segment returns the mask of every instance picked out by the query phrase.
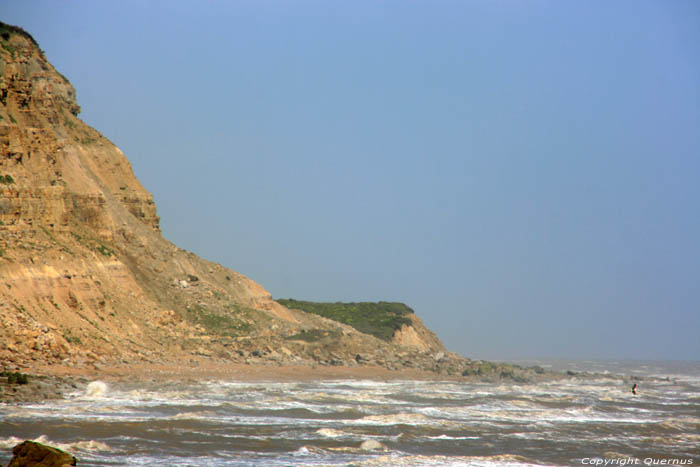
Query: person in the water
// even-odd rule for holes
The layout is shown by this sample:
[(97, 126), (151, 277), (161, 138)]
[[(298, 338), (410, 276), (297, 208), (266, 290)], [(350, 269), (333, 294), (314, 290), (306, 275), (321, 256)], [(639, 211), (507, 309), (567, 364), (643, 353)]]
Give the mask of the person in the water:
[(638, 384), (634, 383), (632, 389), (632, 393), (635, 395), (637, 395), (637, 390), (636, 392), (637, 385)]

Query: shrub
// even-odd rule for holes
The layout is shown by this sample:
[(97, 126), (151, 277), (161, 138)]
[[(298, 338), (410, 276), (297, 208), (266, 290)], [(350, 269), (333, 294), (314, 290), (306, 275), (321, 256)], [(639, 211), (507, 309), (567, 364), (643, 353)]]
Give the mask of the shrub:
[(8, 384), (14, 384), (23, 385), (28, 384), (28, 375), (18, 372), (1, 372), (0, 376), (6, 376)]
[(403, 303), (391, 302), (324, 303), (318, 302), (300, 301), (292, 299), (278, 299), (279, 303), (289, 308), (296, 309), (315, 314), (349, 325), (361, 332), (372, 335), (386, 341), (391, 341), (394, 333), (404, 325), (411, 325), (412, 321), (408, 316), (412, 314), (413, 310)]
[(114, 255), (114, 251), (110, 249), (103, 245), (100, 245), (97, 249), (102, 255), (110, 257), (113, 255)]
[(483, 362), (481, 363), (480, 363), (477, 370), (477, 374), (481, 376), (490, 374), (494, 372), (495, 370), (494, 366), (491, 363), (487, 362)]
[(34, 38), (26, 31), (23, 28), (5, 23), (0, 20), (0, 35), (4, 41), (9, 41), (11, 34), (17, 34), (29, 39), (32, 43), (38, 47), (38, 44)]

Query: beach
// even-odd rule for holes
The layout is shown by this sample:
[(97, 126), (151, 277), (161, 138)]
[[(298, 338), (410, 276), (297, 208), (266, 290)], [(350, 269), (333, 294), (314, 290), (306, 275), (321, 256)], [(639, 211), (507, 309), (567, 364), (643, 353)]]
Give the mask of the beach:
[[(267, 380), (280, 381), (338, 379), (429, 380), (443, 377), (432, 372), (413, 369), (390, 370), (380, 366), (357, 366), (353, 367), (322, 365), (291, 365), (261, 364), (253, 365), (238, 363), (218, 362), (205, 359), (192, 359), (187, 364), (169, 363), (141, 363), (124, 365), (83, 367), (60, 366), (56, 365), (39, 366), (33, 369), (36, 373), (53, 376), (101, 379), (109, 381), (136, 381), (153, 379), (170, 381), (175, 380), (183, 381), (205, 379), (252, 381), (262, 381)], [(463, 379), (458, 376), (451, 379)]]

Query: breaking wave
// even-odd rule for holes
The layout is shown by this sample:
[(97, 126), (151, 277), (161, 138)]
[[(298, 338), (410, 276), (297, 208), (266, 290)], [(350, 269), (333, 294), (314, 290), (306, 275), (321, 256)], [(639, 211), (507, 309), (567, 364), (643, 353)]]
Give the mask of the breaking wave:
[(26, 439), (52, 445), (76, 455), (83, 465), (262, 466), (501, 466), (514, 467), (580, 464), (581, 460), (615, 450), (643, 459), (650, 452), (700, 463), (697, 452), (700, 424), (700, 388), (693, 377), (674, 380), (639, 380), (639, 395), (632, 396), (628, 382), (615, 377), (589, 378), (578, 376), (539, 384), (497, 384), (457, 381), (325, 381), (285, 382), (200, 381), (185, 383), (156, 382), (121, 384), (96, 381), (64, 400), (27, 404), (0, 404), (0, 466), (9, 463), (12, 447)]
[(103, 397), (107, 394), (108, 388), (107, 384), (101, 381), (94, 381), (89, 383), (85, 391), (85, 396), (91, 398), (99, 398)]

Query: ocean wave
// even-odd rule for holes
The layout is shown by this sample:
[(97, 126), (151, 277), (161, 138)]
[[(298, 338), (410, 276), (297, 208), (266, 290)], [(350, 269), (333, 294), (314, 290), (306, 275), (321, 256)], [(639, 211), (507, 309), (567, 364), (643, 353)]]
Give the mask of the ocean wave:
[(9, 437), (5, 438), (0, 438), (0, 449), (11, 449), (18, 444), (26, 440), (22, 439), (12, 436)]
[[(91, 452), (112, 452), (113, 450), (110, 446), (103, 442), (95, 440), (84, 440), (69, 442), (62, 442), (51, 440), (46, 435), (42, 435), (32, 440), (32, 441), (57, 448), (75, 455), (76, 451)], [(10, 449), (26, 440), (12, 436), (7, 438), (0, 438), (0, 448), (5, 449)]]
[(89, 383), (85, 391), (85, 397), (90, 398), (101, 398), (105, 396), (108, 390), (107, 384), (101, 381), (94, 381)]
[(679, 417), (675, 418), (668, 418), (658, 423), (658, 426), (668, 429), (688, 431), (689, 429), (694, 430), (700, 430), (700, 418), (694, 417), (686, 417), (682, 418)]
[(218, 415), (212, 411), (200, 411), (198, 412), (182, 412), (172, 416), (173, 419), (182, 420), (189, 420), (210, 419), (214, 418)]
[(430, 436), (426, 437), (429, 439), (436, 440), (477, 440), (482, 438), (479, 436), (451, 436), (443, 434), (442, 435), (436, 436)]
[(407, 385), (415, 386), (419, 386), (424, 382), (408, 380), (386, 381), (364, 380), (331, 380), (329, 381), (324, 381), (317, 383), (321, 387), (339, 388), (360, 389), (375, 389), (403, 387)]
[(380, 425), (396, 425), (401, 424), (414, 425), (429, 424), (434, 422), (434, 420), (422, 414), (414, 413), (395, 413), (397, 414), (377, 415), (369, 415), (357, 420), (348, 421), (348, 423), (357, 424)]
[(294, 399), (317, 404), (321, 403), (326, 404), (354, 404), (359, 403), (364, 404), (381, 405), (391, 403), (392, 399), (388, 398), (383, 394), (372, 392), (365, 393), (356, 391), (349, 391), (345, 392), (332, 393), (324, 392), (302, 393), (296, 394)]
[(325, 449), (318, 447), (305, 445), (300, 447), (296, 450), (290, 454), (295, 457), (299, 457), (316, 456), (324, 454), (326, 451)]
[(352, 463), (353, 466), (379, 467), (391, 466), (402, 467), (414, 467), (418, 466), (425, 467), (553, 467), (548, 464), (541, 464), (519, 455), (506, 454), (493, 456), (444, 456), (402, 455), (390, 454), (366, 460)]
[(329, 438), (337, 438), (351, 436), (349, 433), (331, 428), (323, 428), (316, 430), (316, 434)]
[[(700, 421), (693, 409), (699, 396), (690, 389), (665, 383), (642, 383), (643, 395), (634, 397), (625, 383), (596, 380), (584, 383), (567, 380), (526, 385), (459, 382), (310, 382), (260, 384), (198, 381), (179, 385), (150, 383), (140, 386), (112, 382), (101, 397), (88, 398), (83, 390), (65, 400), (0, 406), (0, 448), (9, 449), (23, 440), (15, 436), (35, 437), (44, 432), (52, 438), (69, 435), (73, 441), (58, 438), (58, 444), (84, 461), (110, 465), (235, 466), (247, 465), (284, 466), (288, 465), (447, 466), (521, 467), (538, 464), (536, 460), (512, 456), (471, 457), (466, 454), (526, 453), (562, 464), (605, 446), (626, 446), (634, 456), (645, 451), (669, 454), (694, 453), (700, 439)], [(392, 451), (361, 449), (362, 443), (371, 439)], [(57, 445), (45, 436), (45, 443)]]

